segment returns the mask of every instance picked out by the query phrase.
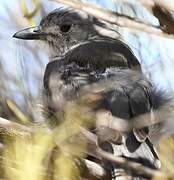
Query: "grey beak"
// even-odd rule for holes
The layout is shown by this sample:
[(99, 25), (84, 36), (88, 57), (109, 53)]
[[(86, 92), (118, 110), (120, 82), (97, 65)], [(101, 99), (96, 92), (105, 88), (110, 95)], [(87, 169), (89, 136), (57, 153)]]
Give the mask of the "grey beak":
[(39, 26), (34, 27), (28, 28), (27, 28), (19, 31), (14, 34), (13, 37), (15, 38), (27, 40), (35, 40), (40, 39), (40, 35), (41, 35)]

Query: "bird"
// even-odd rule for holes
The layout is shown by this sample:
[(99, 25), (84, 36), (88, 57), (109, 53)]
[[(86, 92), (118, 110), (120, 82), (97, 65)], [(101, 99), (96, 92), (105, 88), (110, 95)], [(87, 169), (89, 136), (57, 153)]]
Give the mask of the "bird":
[[(100, 129), (94, 130), (101, 138), (106, 140), (100, 142), (101, 148), (115, 155), (121, 156), (138, 161), (143, 164), (147, 161), (150, 166), (156, 169), (160, 168), (160, 161), (157, 153), (149, 137), (151, 131), (150, 126), (156, 126), (159, 130), (163, 125), (163, 118), (171, 119), (168, 115), (170, 108), (165, 108), (172, 104), (173, 100), (167, 93), (156, 88), (142, 72), (140, 63), (129, 46), (122, 40), (106, 36), (99, 31), (97, 27), (107, 29), (107, 25), (102, 21), (80, 10), (76, 10), (68, 8), (60, 8), (51, 12), (43, 18), (38, 26), (21, 30), (14, 34), (13, 37), (26, 40), (40, 40), (47, 44), (50, 50), (51, 56), (50, 61), (46, 68), (43, 81), (44, 90), (43, 91), (43, 98), (47, 107), (53, 115), (61, 110), (66, 102), (70, 101), (74, 101), (88, 92), (89, 93), (97, 87), (100, 97), (93, 108), (93, 111), (97, 112), (103, 110), (110, 112), (112, 116), (122, 119), (131, 124), (134, 122), (141, 124), (140, 121), (144, 122), (144, 118), (148, 120), (142, 128), (132, 128), (132, 130), (124, 134), (124, 143), (120, 144), (116, 142), (103, 131), (100, 132)], [(113, 163), (105, 161), (104, 166), (110, 173), (113, 180), (119, 178), (119, 168)], [(135, 174), (135, 180), (137, 176), (141, 179), (145, 178)], [(153, 123), (151, 119), (152, 114), (154, 114)], [(109, 131), (112, 137), (112, 130)]]

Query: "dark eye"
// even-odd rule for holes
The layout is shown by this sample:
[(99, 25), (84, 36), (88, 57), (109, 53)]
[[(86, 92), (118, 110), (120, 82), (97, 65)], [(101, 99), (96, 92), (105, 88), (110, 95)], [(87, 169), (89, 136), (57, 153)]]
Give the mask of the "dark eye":
[(69, 31), (71, 27), (71, 25), (69, 24), (65, 24), (60, 27), (61, 32), (65, 33)]

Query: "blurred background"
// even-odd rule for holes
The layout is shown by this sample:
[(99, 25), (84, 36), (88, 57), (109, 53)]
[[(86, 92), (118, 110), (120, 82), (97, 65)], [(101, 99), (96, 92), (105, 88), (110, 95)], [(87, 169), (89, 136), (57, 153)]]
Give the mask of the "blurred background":
[[(0, 96), (0, 116), (12, 120), (17, 116), (19, 112), (32, 119), (36, 119), (37, 118), (33, 107), (40, 103), (43, 76), (45, 67), (49, 59), (48, 54), (42, 46), (40, 47), (40, 42), (25, 41), (13, 39), (12, 37), (15, 32), (21, 29), (39, 24), (41, 18), (54, 9), (63, 5), (47, 0), (1, 0), (0, 5), (0, 89), (1, 87)], [(152, 35), (142, 32), (135, 32), (130, 29), (117, 27), (115, 27), (122, 35), (127, 43), (132, 49), (138, 58), (143, 68), (144, 73), (152, 80), (155, 85), (172, 93), (174, 92), (174, 40)], [(137, 0), (88, 0), (88, 2), (94, 3), (106, 8), (128, 15), (132, 17), (136, 17), (143, 21), (151, 23), (155, 25), (159, 25), (158, 20), (147, 11)], [(171, 156), (174, 149), (173, 140), (169, 139), (169, 141), (165, 142), (161, 149), (168, 143), (172, 151), (166, 150), (162, 153), (167, 154), (166, 158), (170, 159), (170, 154)], [(170, 162), (169, 169), (172, 171), (172, 162)], [(169, 163), (169, 162), (164, 160), (164, 162)]]

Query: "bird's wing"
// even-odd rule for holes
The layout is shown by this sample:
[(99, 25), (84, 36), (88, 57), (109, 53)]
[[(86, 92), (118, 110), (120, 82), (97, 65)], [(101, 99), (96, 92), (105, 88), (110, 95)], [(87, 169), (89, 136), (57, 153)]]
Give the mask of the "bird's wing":
[(66, 61), (69, 61), (69, 63), (74, 62), (79, 65), (82, 66), (91, 65), (91, 68), (100, 69), (102, 68), (113, 67), (127, 68), (135, 70), (141, 72), (141, 67), (139, 62), (135, 55), (133, 53), (131, 49), (123, 42), (119, 40), (108, 39), (104, 38), (105, 39), (92, 39), (81, 43), (73, 47), (66, 54)]
[[(79, 67), (79, 65), (73, 63), (66, 65), (63, 60), (57, 60), (59, 61), (54, 61), (48, 64), (45, 72), (44, 81), (44, 86), (47, 102), (45, 103), (53, 109), (57, 110), (63, 104), (68, 100), (72, 100), (84, 96), (84, 94), (100, 94), (100, 98), (96, 104), (95, 110), (105, 109), (107, 111), (111, 112), (112, 116), (114, 116), (123, 119), (131, 125), (131, 127), (134, 122), (134, 118), (139, 125), (137, 129), (136, 125), (133, 131), (136, 139), (140, 142), (145, 140), (149, 132), (148, 127), (152, 124), (150, 117), (152, 110), (157, 110), (166, 105), (170, 100), (164, 97), (165, 93), (156, 90), (145, 76), (137, 72), (127, 69), (109, 68), (103, 72), (104, 71), (92, 71), (85, 67)], [(145, 114), (150, 114), (146, 119), (149, 118), (149, 122), (144, 124), (144, 119), (141, 126), (142, 117), (138, 122), (138, 118)]]
[[(105, 88), (101, 90), (102, 95), (101, 104), (99, 108), (105, 109), (111, 112), (113, 116), (121, 118), (133, 124), (133, 118), (145, 113), (150, 113), (151, 109), (159, 108), (164, 103), (160, 104), (160, 97), (162, 102), (162, 97), (158, 96), (159, 99), (155, 100), (153, 96), (156, 91), (148, 80), (142, 74), (136, 73), (130, 70), (115, 70), (111, 72), (112, 76), (110, 77), (109, 72), (106, 77), (107, 79)], [(133, 131), (128, 132), (124, 134), (124, 140), (122, 144), (113, 142), (113, 131), (107, 132), (102, 132), (100, 130), (99, 139), (102, 135), (108, 141), (100, 141), (99, 143), (101, 148), (106, 151), (112, 153), (117, 156), (122, 156), (127, 158), (127, 159), (141, 163), (146, 166), (153, 168), (160, 168), (160, 163), (156, 151), (148, 137), (148, 133), (149, 131), (148, 126), (142, 124), (142, 128), (138, 129), (133, 127)], [(121, 178), (123, 170), (120, 171), (119, 167), (116, 166), (116, 164), (106, 161), (104, 165), (111, 170), (113, 179), (118, 179), (119, 175)], [(129, 175), (134, 179), (139, 176), (135, 173)], [(113, 87), (108, 87), (110, 82)], [(98, 85), (100, 86), (101, 81)], [(150, 121), (149, 124), (150, 127)]]
[[(131, 124), (132, 124), (134, 118), (142, 114), (150, 112), (151, 108), (158, 108), (160, 103), (159, 96), (158, 100), (150, 97), (156, 93), (147, 79), (140, 73), (124, 69), (110, 68), (103, 72), (97, 71), (91, 71), (88, 69), (81, 67), (73, 63), (68, 65), (61, 60), (49, 63), (46, 69), (44, 80), (44, 86), (47, 94), (47, 98), (50, 102), (46, 104), (55, 110), (57, 110), (57, 104), (60, 108), (60, 104), (65, 102), (70, 99), (73, 100), (80, 98), (86, 94), (100, 94), (100, 98), (97, 100), (96, 107), (93, 107), (95, 111), (105, 110), (111, 112), (112, 116), (118, 117)], [(148, 130), (146, 127), (140, 130), (144, 133), (143, 138), (143, 142), (138, 129), (130, 132), (124, 133), (123, 137), (124, 139), (123, 143), (115, 143), (113, 139), (112, 131), (108, 131), (105, 129), (104, 139), (99, 142), (101, 148), (116, 155), (125, 157), (133, 161), (137, 161), (145, 165), (155, 168), (159, 168), (159, 160), (154, 148), (147, 137), (148, 135)], [(119, 174), (119, 170), (114, 163), (106, 162), (105, 167), (110, 169), (112, 173), (113, 179)], [(99, 139), (102, 138), (102, 131), (99, 135)], [(110, 132), (112, 132), (110, 137)]]

